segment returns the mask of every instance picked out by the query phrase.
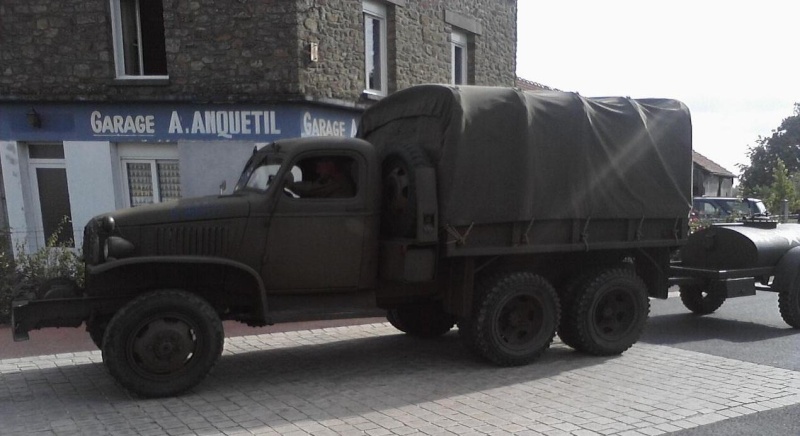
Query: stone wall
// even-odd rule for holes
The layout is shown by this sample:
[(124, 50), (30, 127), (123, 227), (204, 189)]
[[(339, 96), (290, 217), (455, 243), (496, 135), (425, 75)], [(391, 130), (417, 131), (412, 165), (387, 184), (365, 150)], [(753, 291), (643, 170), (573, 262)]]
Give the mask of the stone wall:
[[(292, 98), (328, 99), (339, 102), (358, 102), (364, 86), (362, 0), (163, 0), (168, 81), (143, 85), (116, 80), (114, 61), (109, 0), (58, 1), (42, 0), (3, 0), (0, 4), (0, 101), (46, 100), (51, 101), (146, 101), (242, 102)], [(450, 77), (450, 35), (453, 25), (446, 21), (446, 13), (455, 13), (479, 24), (481, 32), (474, 37), (474, 84), (513, 86), (515, 76), (516, 30), (516, 0), (390, 0), (389, 4), (390, 61), (389, 92), (419, 83), (448, 82)], [(308, 51), (311, 41), (319, 44), (320, 61), (311, 63)]]

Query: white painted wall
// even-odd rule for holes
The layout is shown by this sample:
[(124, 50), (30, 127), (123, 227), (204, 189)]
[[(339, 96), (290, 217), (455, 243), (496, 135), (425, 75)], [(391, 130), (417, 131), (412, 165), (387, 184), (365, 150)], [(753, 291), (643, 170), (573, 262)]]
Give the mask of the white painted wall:
[(3, 180), (5, 192), (11, 238), (11, 243), (15, 257), (20, 246), (24, 247), (26, 252), (30, 252), (35, 249), (36, 239), (34, 233), (28, 234), (32, 230), (28, 226), (27, 210), (25, 206), (25, 191), (23, 187), (23, 180), (27, 180), (27, 160), (22, 159), (26, 162), (21, 162), (18, 143), (14, 141), (0, 141), (0, 148)]
[(256, 143), (246, 141), (179, 141), (178, 145), (182, 192), (183, 198), (219, 194), (219, 186), (223, 179), (226, 183), (226, 189), (225, 193), (230, 194), (233, 190), (245, 164), (252, 154)]
[(111, 143), (99, 141), (64, 142), (65, 159), (75, 242), (77, 248), (82, 246), (83, 229), (89, 219), (96, 215), (117, 209), (116, 191), (115, 186), (116, 181), (113, 170), (115, 165), (116, 153)]

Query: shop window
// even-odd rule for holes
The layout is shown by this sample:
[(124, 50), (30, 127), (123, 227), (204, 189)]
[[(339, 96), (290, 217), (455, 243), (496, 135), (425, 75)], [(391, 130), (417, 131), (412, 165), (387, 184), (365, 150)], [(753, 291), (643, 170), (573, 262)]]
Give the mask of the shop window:
[(126, 78), (149, 77), (163, 77), (167, 75), (167, 68), (165, 44), (165, 37), (162, 0), (110, 0), (111, 4), (116, 70), (117, 76)]
[(128, 199), (128, 205), (134, 207), (142, 205), (181, 199), (180, 174), (178, 160), (141, 160), (123, 159), (124, 176)]
[(387, 12), (386, 5), (378, 2), (366, 0), (363, 3), (365, 49), (365, 72), (366, 76), (365, 92), (374, 94), (387, 95), (387, 72), (388, 68), (387, 53)]

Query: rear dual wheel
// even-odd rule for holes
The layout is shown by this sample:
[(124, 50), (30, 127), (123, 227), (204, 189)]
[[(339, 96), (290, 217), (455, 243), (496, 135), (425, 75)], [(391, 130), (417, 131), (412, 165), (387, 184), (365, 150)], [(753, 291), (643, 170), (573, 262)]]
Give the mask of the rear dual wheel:
[(517, 272), (494, 275), (482, 280), (476, 289), (478, 297), (471, 317), (459, 323), (462, 338), (466, 346), (496, 364), (504, 366), (513, 366), (526, 364), (538, 358), (550, 345), (554, 337), (559, 315), (559, 303), (554, 289), (543, 277), (526, 272)]
[(564, 343), (579, 351), (598, 356), (620, 354), (637, 342), (644, 328), (649, 311), (649, 301), (646, 286), (632, 270), (625, 268), (610, 268), (588, 274), (571, 286), (564, 301), (559, 336)]

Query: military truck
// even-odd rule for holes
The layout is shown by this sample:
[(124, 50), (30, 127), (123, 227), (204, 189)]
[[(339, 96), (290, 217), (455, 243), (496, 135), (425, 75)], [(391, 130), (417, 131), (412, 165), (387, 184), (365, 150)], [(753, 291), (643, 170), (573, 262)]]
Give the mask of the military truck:
[[(221, 320), (236, 320), (255, 327), (290, 321), (359, 317), (385, 309), (389, 323), (407, 334), (423, 338), (444, 335), (456, 325), (465, 345), (498, 366), (530, 363), (549, 347), (557, 331), (563, 342), (590, 355), (619, 355), (638, 340), (649, 312), (649, 296), (667, 298), (670, 253), (686, 241), (691, 200), (691, 124), (688, 109), (679, 101), (663, 99), (589, 98), (566, 92), (525, 92), (512, 88), (423, 85), (402, 90), (380, 101), (363, 114), (357, 138), (310, 138), (279, 140), (256, 151), (247, 162), (233, 193), (120, 210), (95, 217), (85, 227), (83, 246), (86, 270), (84, 287), (62, 282), (13, 303), (13, 335), (23, 341), (31, 329), (84, 325), (99, 348), (110, 374), (130, 391), (145, 396), (170, 396), (194, 387), (208, 374), (223, 350), (224, 335)], [(350, 186), (342, 193), (308, 197), (300, 185), (321, 185), (330, 179), (330, 164)]]

